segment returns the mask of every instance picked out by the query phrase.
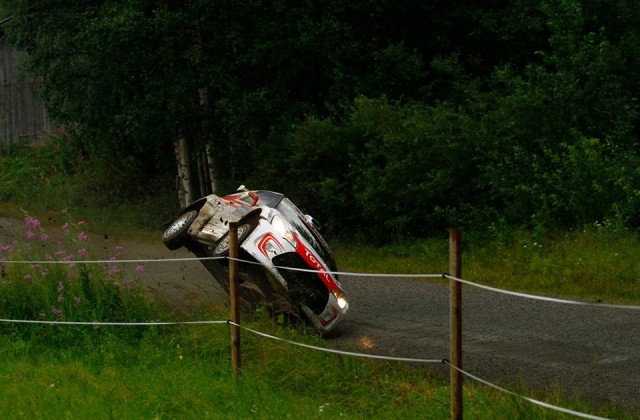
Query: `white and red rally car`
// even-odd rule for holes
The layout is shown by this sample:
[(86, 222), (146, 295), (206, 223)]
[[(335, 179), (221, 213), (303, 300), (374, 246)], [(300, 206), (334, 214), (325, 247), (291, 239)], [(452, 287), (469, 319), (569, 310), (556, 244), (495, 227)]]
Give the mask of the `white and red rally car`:
[[(241, 296), (252, 306), (265, 306), (278, 312), (294, 312), (301, 311), (312, 324), (324, 333), (331, 331), (345, 316), (349, 305), (338, 279), (334, 256), (319, 232), (316, 222), (309, 216), (304, 214), (283, 194), (265, 190), (251, 191), (241, 186), (236, 193), (221, 197), (213, 194), (199, 199), (181, 211), (167, 226), (162, 239), (169, 250), (184, 246), (200, 257), (227, 257), (229, 249), (228, 222), (236, 222), (240, 249)], [(222, 258), (200, 260), (219, 283), (228, 291), (228, 260)]]

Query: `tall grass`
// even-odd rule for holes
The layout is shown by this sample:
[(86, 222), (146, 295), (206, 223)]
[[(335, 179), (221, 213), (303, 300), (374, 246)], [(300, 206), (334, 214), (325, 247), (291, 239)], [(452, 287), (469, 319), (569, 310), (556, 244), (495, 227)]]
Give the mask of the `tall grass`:
[[(140, 285), (138, 274), (145, 269), (141, 263), (130, 271), (116, 260), (123, 250), (120, 246), (114, 248), (107, 260), (99, 264), (85, 262), (96, 260), (86, 229), (85, 221), (61, 224), (56, 232), (47, 231), (38, 219), (28, 215), (24, 218), (24, 229), (21, 239), (13, 239), (8, 243), (0, 245), (0, 259), (8, 262), (1, 264), (2, 278), (0, 285), (0, 317), (7, 319), (57, 321), (96, 321), (129, 322), (158, 318), (166, 315), (161, 305), (151, 299), (149, 290)], [(23, 326), (2, 324), (0, 330), (34, 340), (53, 339), (64, 344), (69, 340), (73, 342), (91, 336), (91, 330), (73, 328), (53, 329), (39, 325)]]
[(97, 225), (110, 225), (114, 230), (121, 226), (123, 231), (134, 229), (140, 234), (144, 230), (160, 229), (160, 225), (171, 217), (178, 208), (177, 195), (173, 191), (173, 181), (160, 173), (145, 174), (144, 182), (131, 176), (122, 169), (127, 167), (120, 162), (97, 162), (79, 157), (72, 143), (64, 139), (51, 138), (42, 144), (17, 146), (13, 148), (11, 156), (0, 152), (0, 211), (6, 215), (21, 216), (21, 208), (40, 215), (44, 222), (50, 220), (61, 221), (69, 218), (90, 220)]

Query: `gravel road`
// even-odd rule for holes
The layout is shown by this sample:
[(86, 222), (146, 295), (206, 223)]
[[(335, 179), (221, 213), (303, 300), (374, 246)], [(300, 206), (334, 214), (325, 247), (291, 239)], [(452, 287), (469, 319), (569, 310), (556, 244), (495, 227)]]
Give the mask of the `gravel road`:
[[(463, 290), (463, 368), (487, 380), (512, 389), (522, 384), (533, 390), (555, 387), (598, 404), (609, 403), (633, 410), (640, 410), (640, 311), (590, 306), (550, 303), (509, 296), (465, 286)], [(372, 277), (344, 277), (340, 278), (350, 300), (350, 310), (347, 318), (326, 340), (328, 347), (378, 354), (425, 359), (448, 359), (449, 337), (449, 302), (448, 285), (440, 280), (414, 280)], [(199, 303), (226, 303), (226, 295), (198, 261), (146, 263), (143, 281), (179, 308), (187, 310)], [(92, 244), (107, 255), (117, 244), (124, 247), (122, 258), (160, 259), (190, 257), (184, 250), (169, 251), (159, 242), (109, 238), (91, 236)], [(0, 218), (0, 246), (19, 233), (15, 221)], [(448, 376), (448, 367), (439, 364), (427, 366), (437, 375)]]

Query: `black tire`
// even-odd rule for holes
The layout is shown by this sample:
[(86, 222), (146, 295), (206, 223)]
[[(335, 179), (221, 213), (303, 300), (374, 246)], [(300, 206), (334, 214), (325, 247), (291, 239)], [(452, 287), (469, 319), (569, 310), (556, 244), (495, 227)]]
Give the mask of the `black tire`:
[(188, 229), (198, 215), (198, 211), (194, 209), (183, 213), (177, 217), (165, 231), (162, 237), (163, 242), (168, 249), (173, 250), (177, 249), (184, 245), (187, 235)]
[[(219, 257), (228, 256), (229, 252), (229, 231), (223, 235), (223, 236), (218, 242), (212, 253), (215, 257)], [(258, 224), (247, 221), (237, 226), (238, 238), (238, 244), (241, 244), (247, 237), (256, 226)]]

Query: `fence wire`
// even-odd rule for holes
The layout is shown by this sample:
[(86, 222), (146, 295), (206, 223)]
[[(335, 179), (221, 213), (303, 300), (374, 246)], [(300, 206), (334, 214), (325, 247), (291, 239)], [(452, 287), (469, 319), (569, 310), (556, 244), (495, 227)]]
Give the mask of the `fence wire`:
[[(424, 359), (384, 356), (330, 349), (297, 342), (264, 333), (241, 325), (229, 320), (182, 321), (170, 322), (100, 322), (96, 321), (84, 322), (32, 320), (0, 319), (2, 323), (54, 324), (61, 325), (117, 326), (150, 326), (173, 325), (224, 324), (233, 325), (261, 337), (282, 342), (316, 351), (348, 356), (390, 361), (417, 363), (443, 363), (458, 371), (467, 377), (501, 392), (518, 397), (540, 407), (586, 419), (602, 420), (606, 418), (583, 413), (537, 400), (532, 398), (521, 395), (485, 380), (451, 364), (447, 359)], [(455, 281), (470, 286), (498, 293), (524, 298), (563, 304), (591, 306), (625, 309), (638, 310), (640, 306), (596, 303), (570, 300), (518, 292), (484, 285), (446, 274), (408, 274), (366, 273), (331, 271), (322, 271), (330, 274), (355, 277), (424, 278), (443, 278)], [(0, 260), (0, 264), (102, 264), (125, 263), (158, 263), (232, 259), (228, 257), (191, 257), (189, 258), (147, 259), (71, 261), (24, 261)], [(319, 273), (319, 270), (303, 269), (279, 266), (275, 268), (287, 270)], [(239, 262), (251, 264), (259, 264), (257, 262), (233, 258)]]
[(607, 418), (583, 413), (573, 410), (547, 403), (528, 397), (521, 395), (492, 383), (485, 380), (451, 364), (448, 359), (444, 359), (443, 362), (464, 375), (478, 382), (502, 392), (518, 397), (536, 405), (559, 412), (572, 415), (583, 418), (599, 420), (607, 420)]

